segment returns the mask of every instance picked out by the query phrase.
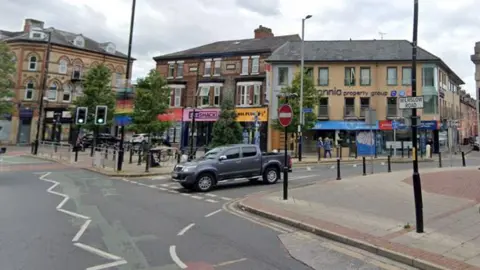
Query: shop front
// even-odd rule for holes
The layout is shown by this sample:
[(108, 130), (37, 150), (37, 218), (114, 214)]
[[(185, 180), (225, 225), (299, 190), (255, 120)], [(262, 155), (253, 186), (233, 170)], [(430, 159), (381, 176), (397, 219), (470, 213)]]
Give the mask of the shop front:
[(157, 116), (157, 119), (162, 122), (171, 122), (171, 126), (170, 127), (165, 133), (165, 137), (168, 138), (169, 142), (172, 143), (172, 146), (177, 147), (181, 145), (182, 132), (183, 108), (170, 108), (172, 109), (168, 109), (166, 113)]
[(43, 125), (42, 140), (48, 141), (65, 142), (71, 142), (72, 118), (71, 112), (65, 108), (47, 108), (45, 111), (45, 116)]
[(241, 125), (243, 129), (243, 143), (248, 144), (255, 144), (259, 146), (263, 152), (267, 150), (268, 132), (268, 107), (258, 107), (256, 108), (236, 108), (237, 120)]
[[(390, 150), (394, 151), (393, 155), (398, 155), (399, 152), (403, 151), (405, 152), (412, 148), (412, 134), (410, 126), (401, 121), (389, 120), (383, 120), (379, 122), (380, 135), (384, 143), (381, 146), (380, 151), (383, 153), (388, 154)], [(430, 139), (433, 143), (433, 153), (438, 153), (439, 145), (443, 143), (439, 138), (439, 121), (421, 121), (418, 130), (417, 140), (420, 152), (425, 153), (427, 144)]]
[(183, 149), (190, 146), (191, 128), (194, 113), (195, 111), (195, 129), (193, 139), (194, 148), (207, 146), (212, 140), (213, 124), (218, 120), (220, 113), (220, 108), (200, 108), (196, 109), (190, 108), (188, 109), (183, 109), (183, 118), (182, 116), (183, 125), (182, 129), (181, 148)]
[(17, 143), (21, 144), (30, 143), (32, 121), (33, 117), (33, 109), (28, 107), (23, 107), (23, 106), (18, 109), (19, 115), (19, 123), (17, 135)]

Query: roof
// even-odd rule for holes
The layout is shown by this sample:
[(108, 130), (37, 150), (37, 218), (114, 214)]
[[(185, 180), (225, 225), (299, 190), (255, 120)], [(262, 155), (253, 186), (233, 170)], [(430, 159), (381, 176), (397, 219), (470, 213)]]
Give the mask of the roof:
[(189, 49), (159, 56), (153, 58), (155, 61), (171, 59), (191, 58), (202, 57), (220, 57), (228, 55), (238, 55), (252, 53), (259, 53), (272, 52), (285, 43), (292, 40), (301, 40), (298, 35), (285, 35), (283, 36), (279, 36), (271, 37), (236, 40), (219, 41), (212, 43)]
[[(73, 33), (57, 29), (50, 27), (38, 31), (50, 33), (52, 34), (51, 39), (52, 44), (75, 49), (80, 50), (88, 51), (121, 58), (127, 59), (127, 55), (118, 51), (113, 54), (107, 53), (105, 49), (106, 45), (110, 42), (102, 43), (98, 42), (81, 34)], [(44, 39), (35, 39), (30, 37), (30, 33), (21, 31), (19, 32), (13, 32), (2, 30), (0, 30), (0, 40), (7, 42), (22, 42), (45, 43), (48, 41), (48, 35), (46, 35)], [(74, 45), (72, 42), (77, 36), (81, 36), (85, 39), (85, 44), (83, 48)], [(137, 59), (132, 58), (133, 61)]]
[[(304, 62), (343, 62), (396, 61), (411, 61), (412, 57), (412, 44), (407, 40), (327, 40), (323, 41), (305, 41), (304, 50)], [(299, 62), (301, 57), (301, 41), (289, 41), (272, 53), (272, 55), (266, 60), (271, 63), (280, 62)], [(419, 47), (417, 53), (417, 61), (437, 62), (460, 84), (465, 84), (439, 57)]]

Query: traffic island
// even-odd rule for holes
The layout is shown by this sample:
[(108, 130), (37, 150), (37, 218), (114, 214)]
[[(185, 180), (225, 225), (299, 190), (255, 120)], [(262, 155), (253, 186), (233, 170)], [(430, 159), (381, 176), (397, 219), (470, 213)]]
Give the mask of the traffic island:
[(447, 168), (423, 169), (421, 173), (424, 198), (425, 233), (419, 234), (415, 232), (415, 220), (411, 182), (411, 171), (405, 171), (348, 178), (338, 181), (334, 180), (289, 190), (289, 200), (283, 200), (279, 192), (255, 195), (242, 200), (237, 204), (241, 209), (333, 240), (359, 248), (420, 269), (480, 269), (480, 232), (477, 227), (480, 221), (476, 197), (480, 188), (478, 180), (478, 169), (468, 168)]

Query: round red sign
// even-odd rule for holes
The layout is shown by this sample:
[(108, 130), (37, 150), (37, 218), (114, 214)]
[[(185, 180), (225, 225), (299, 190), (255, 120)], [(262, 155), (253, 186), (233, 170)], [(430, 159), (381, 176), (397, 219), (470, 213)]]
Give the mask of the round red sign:
[(290, 125), (292, 121), (293, 117), (293, 111), (291, 106), (287, 104), (283, 104), (278, 110), (278, 119), (280, 123), (283, 127), (286, 127)]

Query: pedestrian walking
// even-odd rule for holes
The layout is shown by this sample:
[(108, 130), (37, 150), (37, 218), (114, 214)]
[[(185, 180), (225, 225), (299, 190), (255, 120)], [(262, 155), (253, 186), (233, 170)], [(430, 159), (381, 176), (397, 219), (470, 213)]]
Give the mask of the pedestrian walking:
[(327, 156), (327, 152), (329, 156), (330, 159), (331, 157), (331, 152), (332, 144), (331, 140), (327, 137), (326, 137), (323, 143), (324, 153), (324, 158), (328, 157)]

